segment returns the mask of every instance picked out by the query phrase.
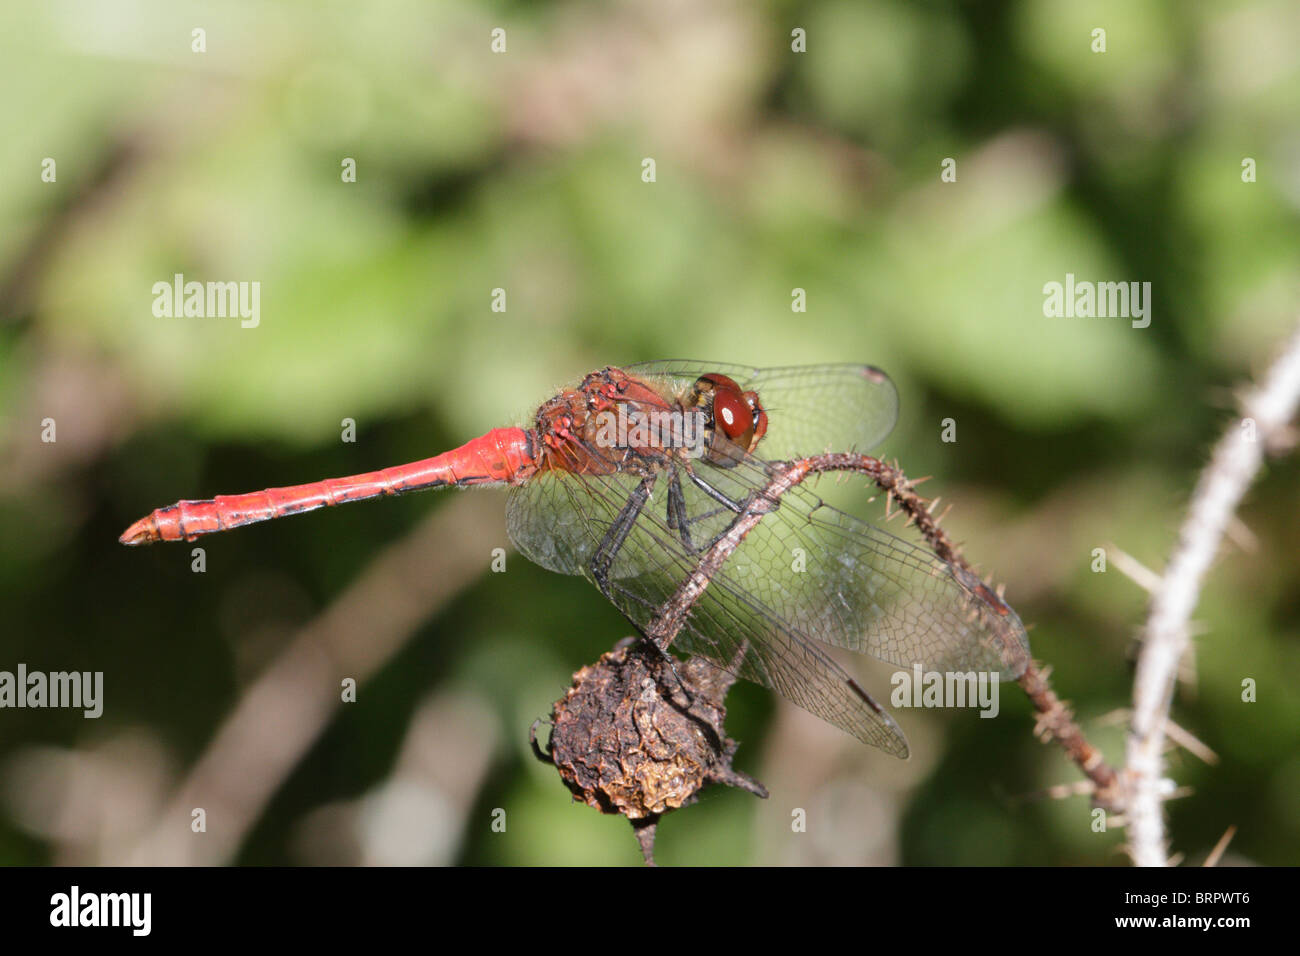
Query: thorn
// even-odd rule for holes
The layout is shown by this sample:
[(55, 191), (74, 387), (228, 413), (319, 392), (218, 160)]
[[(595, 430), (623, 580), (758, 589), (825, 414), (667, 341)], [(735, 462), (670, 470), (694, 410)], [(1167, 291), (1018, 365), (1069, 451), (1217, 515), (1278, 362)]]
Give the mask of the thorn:
[(1131, 717), (1131, 710), (1128, 708), (1117, 708), (1102, 715), (1094, 719), (1093, 723), (1100, 727), (1114, 726), (1118, 724), (1126, 723)]
[(941, 500), (941, 497), (936, 497), (929, 502), (925, 509), (928, 513), (933, 514), (934, 510)]
[(1208, 856), (1203, 864), (1204, 867), (1216, 867), (1228, 845), (1235, 835), (1237, 829), (1236, 825), (1231, 825), (1226, 830)]
[(1209, 765), (1214, 765), (1218, 763), (1218, 756), (1211, 748), (1185, 729), (1180, 726), (1171, 719), (1166, 718), (1166, 734), (1171, 740)]
[(1028, 792), (1011, 798), (1012, 804), (1031, 802), (1046, 799), (1058, 800), (1083, 795), (1089, 795), (1095, 791), (1095, 787), (1089, 779), (1073, 783), (1054, 785), (1041, 790)]
[(1230, 540), (1243, 552), (1247, 554), (1257, 553), (1259, 544), (1258, 538), (1252, 530), (1238, 516), (1234, 516), (1225, 529), (1225, 536)]
[(1148, 593), (1153, 594), (1157, 593), (1163, 583), (1160, 575), (1146, 567), (1124, 551), (1113, 544), (1109, 544), (1105, 547), (1111, 554), (1111, 563), (1123, 574)]
[[(1190, 639), (1178, 664), (1177, 679), (1181, 684), (1194, 691), (1197, 685), (1196, 646), (1196, 641)], [(1205, 626), (1192, 622), (1187, 629), (1189, 638), (1193, 638), (1206, 630)]]
[(1277, 456), (1289, 452), (1300, 440), (1300, 432), (1294, 426), (1286, 425), (1268, 435), (1265, 442), (1265, 452), (1271, 456)]

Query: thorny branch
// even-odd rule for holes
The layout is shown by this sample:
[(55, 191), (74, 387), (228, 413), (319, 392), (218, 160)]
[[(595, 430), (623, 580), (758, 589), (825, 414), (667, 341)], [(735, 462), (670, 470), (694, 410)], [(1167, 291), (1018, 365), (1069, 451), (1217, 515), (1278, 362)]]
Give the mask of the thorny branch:
[[(829, 453), (781, 465), (761, 494), (747, 503), (746, 509), (702, 558), (695, 569), (663, 607), (645, 635), (660, 647), (665, 649), (684, 625), (690, 610), (724, 562), (765, 514), (769, 513), (784, 494), (811, 475), (831, 471), (850, 471), (865, 474), (905, 513), (937, 556), (978, 580), (974, 571), (931, 513), (931, 504), (915, 492), (913, 482), (896, 466), (866, 455), (851, 453)], [(1030, 661), (1019, 681), (1039, 715), (1035, 731), (1044, 742), (1055, 740), (1093, 784), (1095, 801), (1103, 807), (1119, 808), (1119, 776), (1090, 742), (1074, 719), (1070, 708), (1051, 690), (1047, 670)], [(992, 603), (1001, 600), (985, 589), (984, 599)]]
[[(1049, 683), (1047, 670), (1031, 660), (1019, 681), (1038, 714), (1036, 733), (1045, 742), (1056, 741), (1093, 784), (1095, 802), (1102, 807), (1115, 808), (1119, 802), (1118, 775), (1091, 743), (1076, 722), (1069, 707), (1056, 696)], [(809, 473), (820, 471), (854, 471), (867, 475), (912, 522), (937, 556), (978, 580), (978, 577), (932, 513), (932, 504), (916, 493), (913, 482), (895, 465), (861, 454), (831, 454), (809, 459)]]
[(1129, 800), (1127, 810), (1130, 851), (1139, 866), (1166, 866), (1168, 859), (1162, 812), (1163, 760), (1162, 755), (1178, 664), (1189, 644), (1189, 623), (1202, 583), (1218, 549), (1219, 541), (1267, 452), (1287, 445), (1287, 428), (1300, 403), (1300, 325), (1260, 386), (1241, 400), (1242, 417), (1232, 422), (1216, 447), (1196, 486), (1176, 547), (1153, 597), (1134, 684), (1134, 710), (1127, 750)]
[[(1075, 720), (1069, 707), (1056, 696), (1049, 683), (1049, 671), (1031, 660), (1018, 681), (1037, 712), (1036, 734), (1045, 742), (1056, 741), (1068, 756), (1093, 783), (1095, 803), (1114, 810), (1119, 804), (1119, 776), (1090, 742)], [(837, 454), (811, 459), (817, 465), (813, 470), (855, 471), (868, 475), (908, 517), (937, 556), (978, 580), (974, 571), (948, 536), (932, 513), (932, 505), (914, 491), (914, 484), (898, 467), (868, 456), (855, 454)]]

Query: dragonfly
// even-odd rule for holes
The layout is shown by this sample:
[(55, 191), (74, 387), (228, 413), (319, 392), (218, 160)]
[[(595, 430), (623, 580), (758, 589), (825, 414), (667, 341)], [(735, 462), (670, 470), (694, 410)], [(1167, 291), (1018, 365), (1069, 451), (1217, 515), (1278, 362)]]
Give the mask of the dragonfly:
[[(347, 477), (168, 505), (135, 522), (119, 538), (126, 545), (185, 540), (327, 506), (445, 486), (508, 485), (507, 528), (516, 549), (544, 569), (587, 578), (644, 635), (708, 552), (751, 508), (778, 469), (828, 450), (869, 450), (885, 439), (898, 420), (898, 393), (887, 373), (863, 363), (761, 368), (708, 362), (664, 361), (600, 369), (543, 403), (528, 426), (495, 428), (455, 449), (424, 460)], [(674, 650), (703, 657), (729, 673), (761, 685), (868, 744), (905, 759), (909, 746), (897, 723), (832, 655), (831, 647), (865, 654), (901, 668), (1020, 677), (1030, 660), (1026, 632), (1015, 612), (972, 573), (914, 543), (827, 504), (805, 485), (795, 485), (749, 530), (694, 601), (671, 645)]]

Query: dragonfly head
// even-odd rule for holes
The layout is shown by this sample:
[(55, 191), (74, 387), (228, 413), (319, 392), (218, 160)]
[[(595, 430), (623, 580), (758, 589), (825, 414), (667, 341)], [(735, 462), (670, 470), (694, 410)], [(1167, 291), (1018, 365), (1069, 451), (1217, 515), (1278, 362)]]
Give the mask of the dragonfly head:
[(707, 411), (714, 438), (715, 450), (725, 455), (727, 449), (715, 447), (729, 445), (737, 447), (744, 453), (752, 453), (767, 430), (768, 418), (757, 393), (753, 391), (743, 391), (733, 379), (720, 373), (709, 373), (699, 377), (693, 387), (693, 403)]

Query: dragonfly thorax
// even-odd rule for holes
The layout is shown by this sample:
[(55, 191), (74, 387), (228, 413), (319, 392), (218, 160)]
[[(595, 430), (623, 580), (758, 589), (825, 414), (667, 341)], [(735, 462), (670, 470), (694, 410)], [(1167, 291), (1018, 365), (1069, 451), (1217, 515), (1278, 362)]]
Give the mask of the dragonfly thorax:
[(673, 462), (701, 460), (723, 467), (732, 467), (756, 447), (767, 427), (767, 418), (755, 392), (742, 392), (733, 380), (721, 374), (702, 375), (685, 395), (678, 395), (665, 382), (661, 389), (653, 379), (629, 377), (622, 369), (611, 367), (587, 376), (577, 389), (566, 390), (542, 406), (537, 417), (537, 431), (550, 468), (582, 474), (634, 473), (647, 474)]

